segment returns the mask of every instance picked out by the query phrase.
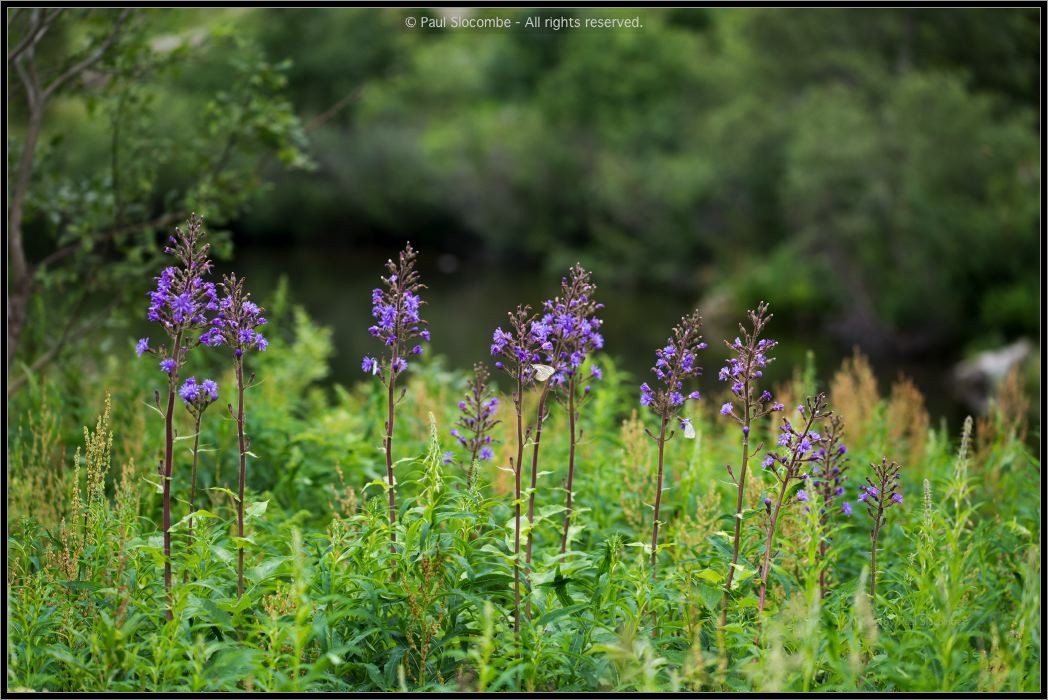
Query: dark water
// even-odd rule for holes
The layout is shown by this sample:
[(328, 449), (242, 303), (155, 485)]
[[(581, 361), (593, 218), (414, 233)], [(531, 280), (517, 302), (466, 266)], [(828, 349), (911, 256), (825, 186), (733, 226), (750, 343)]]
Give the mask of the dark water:
[[(303, 305), (317, 322), (332, 328), (336, 354), (331, 364), (331, 381), (348, 384), (361, 379), (360, 361), (363, 354), (373, 354), (380, 348), (366, 330), (370, 323), (370, 290), (378, 284), (385, 260), (396, 251), (353, 247), (252, 248), (239, 245), (232, 266), (248, 280), (253, 296), (264, 301), (273, 294), (282, 275), (287, 277), (293, 302)], [(487, 360), (492, 329), (506, 321), (506, 313), (521, 302), (536, 306), (559, 290), (560, 277), (458, 260), (447, 256), (430, 259), (420, 252), (420, 272), (426, 285), (424, 315), (433, 334), (428, 351), (445, 357), (450, 367), (469, 368), (477, 360)], [(693, 297), (670, 291), (628, 289), (596, 278), (599, 299), (603, 304), (605, 351), (636, 377), (646, 378), (654, 358), (653, 350), (664, 343), (673, 324), (698, 303), (702, 289)], [(768, 334), (780, 341), (776, 362), (769, 368), (768, 379), (772, 383), (788, 378), (812, 350), (819, 378), (825, 383), (851, 350), (827, 337), (777, 325), (775, 319)], [(953, 397), (948, 384), (949, 363), (894, 361), (874, 363), (884, 392), (901, 371), (912, 377), (926, 395), (933, 417), (946, 417), (952, 424), (963, 416), (963, 409)], [(708, 321), (703, 334), (711, 346), (702, 359), (707, 374), (703, 383), (710, 389), (726, 353), (721, 339), (735, 337), (737, 327), (723, 321), (720, 326)]]

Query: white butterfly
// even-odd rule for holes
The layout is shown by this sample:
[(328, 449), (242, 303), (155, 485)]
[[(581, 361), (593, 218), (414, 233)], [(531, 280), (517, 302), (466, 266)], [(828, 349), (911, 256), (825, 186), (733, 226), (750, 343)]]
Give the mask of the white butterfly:
[(538, 381), (544, 382), (550, 378), (555, 372), (555, 368), (547, 365), (539, 364), (533, 364), (532, 366), (536, 374)]
[(682, 428), (684, 437), (688, 439), (695, 439), (696, 433), (694, 426), (692, 424), (691, 419), (683, 418), (681, 421), (681, 428)]

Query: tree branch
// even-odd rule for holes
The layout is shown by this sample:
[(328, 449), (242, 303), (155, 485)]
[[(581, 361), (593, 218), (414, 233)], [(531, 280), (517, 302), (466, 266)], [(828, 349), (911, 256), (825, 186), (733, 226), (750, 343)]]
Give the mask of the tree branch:
[(129, 17), (132, 10), (128, 8), (121, 13), (107, 37), (99, 44), (97, 48), (83, 59), (70, 67), (45, 87), (42, 96), (46, 99), (65, 83), (88, 68), (102, 58), (115, 42), (119, 35), (122, 27)]
[(37, 24), (38, 12), (34, 12), (30, 27), (29, 34), (11, 52), (7, 54), (7, 62), (10, 63), (16, 59), (25, 51), (30, 48), (35, 48), (35, 46), (43, 37), (53, 24), (57, 17), (61, 15), (65, 8), (60, 8), (49, 14), (45, 14), (44, 19)]

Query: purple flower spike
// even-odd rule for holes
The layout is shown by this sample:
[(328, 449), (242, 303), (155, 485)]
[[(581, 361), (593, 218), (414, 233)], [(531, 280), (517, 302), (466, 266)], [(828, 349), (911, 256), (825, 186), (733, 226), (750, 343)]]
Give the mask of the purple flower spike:
[[(702, 344), (700, 332), (701, 318), (696, 311), (681, 319), (664, 347), (655, 351), (656, 361), (651, 370), (656, 378), (657, 389), (653, 389), (646, 383), (641, 386), (641, 405), (650, 407), (656, 414), (667, 420), (675, 416), (685, 401), (685, 396), (681, 390), (685, 382), (701, 375), (701, 368), (697, 362), (697, 354)], [(698, 396), (698, 392), (690, 392), (689, 397)]]
[(211, 299), (212, 283), (203, 281), (203, 277), (210, 272), (212, 264), (208, 257), (209, 246), (204, 240), (203, 221), (193, 214), (185, 228), (177, 230), (165, 252), (175, 257), (176, 264), (166, 267), (155, 280), (156, 288), (148, 294), (149, 304), (146, 316), (151, 322), (158, 323), (172, 342), (172, 347), (150, 347), (150, 338), (142, 338), (135, 345), (137, 356), (154, 352), (166, 357), (160, 368), (171, 377), (176, 377), (182, 364), (187, 347), (180, 342), (178, 347), (173, 347), (175, 338), (185, 340), (197, 329), (206, 327), (210, 321), (205, 314)]
[[(379, 371), (375, 372), (373, 366), (365, 371), (382, 377), (384, 382), (392, 381), (392, 376), (407, 369), (406, 355), (422, 355), (423, 349), (416, 339), (427, 341), (431, 338), (425, 322), (421, 317), (421, 307), (425, 304), (418, 295), (425, 287), (420, 281), (415, 265), (417, 255), (409, 242), (394, 263), (391, 259), (386, 264), (388, 275), (381, 278), (383, 285), (371, 291), (372, 315), (375, 322), (368, 330), (371, 335), (379, 340), (388, 349), (388, 360), (381, 361), (378, 365)], [(385, 369), (392, 369), (392, 375), (388, 374)]]
[(263, 309), (250, 299), (250, 293), (245, 291), (243, 279), (238, 279), (234, 273), (225, 277), (220, 285), (221, 296), (216, 303), (218, 310), (212, 322), (212, 328), (201, 337), (201, 342), (212, 347), (224, 345), (229, 347), (239, 362), (247, 350), (266, 351), (270, 342), (256, 329), (268, 322), (261, 315)]
[(489, 460), (495, 455), (489, 446), (493, 440), (491, 433), (494, 427), (500, 422), (496, 417), (498, 399), (493, 396), (489, 384), (489, 374), (487, 369), (481, 362), (474, 365), (474, 373), (467, 383), (467, 391), (463, 400), (459, 402), (460, 417), (450, 432), (470, 454), (467, 466), (467, 481), (472, 484), (474, 476), (473, 465), (476, 460)]
[[(591, 280), (591, 274), (577, 263), (562, 280), (560, 294), (543, 302), (541, 313), (531, 319), (528, 327), (531, 341), (535, 344), (538, 357), (531, 360), (553, 368), (550, 386), (557, 389), (556, 396), (563, 401), (576, 392), (581, 383), (578, 377), (579, 369), (590, 355), (604, 347), (604, 340), (600, 331), (603, 321), (595, 315), (603, 306), (594, 301), (596, 287)], [(593, 366), (589, 375), (597, 380), (603, 376), (599, 367)]]

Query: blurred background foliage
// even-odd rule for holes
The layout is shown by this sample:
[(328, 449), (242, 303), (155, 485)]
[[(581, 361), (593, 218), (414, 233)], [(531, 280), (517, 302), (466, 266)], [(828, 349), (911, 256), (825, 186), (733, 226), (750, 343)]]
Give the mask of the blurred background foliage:
[[(625, 338), (634, 325), (642, 369), (668, 323), (697, 302), (712, 326), (731, 332), (733, 318), (760, 299), (772, 300), (781, 334), (806, 338), (834, 363), (857, 343), (880, 364), (930, 363), (941, 367), (965, 354), (1038, 333), (1040, 147), (1038, 133), (1039, 14), (1036, 9), (646, 9), (642, 11), (515, 9), (459, 11), (521, 20), (512, 30), (405, 29), (407, 9), (157, 9), (140, 15), (128, 48), (111, 62), (121, 80), (87, 82), (51, 107), (38, 157), (43, 164), (32, 200), (35, 260), (49, 254), (46, 231), (74, 223), (86, 242), (135, 203), (145, 220), (193, 207), (233, 235), (237, 269), (254, 260), (262, 286), (272, 288), (283, 271), (317, 319), (336, 326), (362, 326), (369, 280), (347, 281), (347, 271), (382, 260), (409, 238), (444, 277), (429, 286), (465, 289), (477, 305), (454, 313), (496, 323), (506, 310), (467, 285), (488, 278), (553, 281), (579, 259), (609, 293), (642, 300), (617, 329)], [(525, 29), (525, 18), (639, 14), (644, 27), (636, 30)], [(53, 51), (68, 50), (90, 26), (87, 18), (73, 18), (67, 31), (47, 38)], [(486, 329), (472, 329), (467, 353), (434, 346), (465, 367), (483, 351)], [(18, 85), (10, 72), (12, 159), (24, 120)], [(117, 143), (127, 170), (118, 186), (104, 176)], [(65, 196), (86, 181), (91, 201), (70, 208)], [(336, 331), (335, 345), (353, 367), (357, 346)], [(151, 267), (154, 234), (129, 258)], [(129, 122), (117, 132), (112, 115), (119, 105)], [(119, 72), (146, 59), (156, 69)]]

